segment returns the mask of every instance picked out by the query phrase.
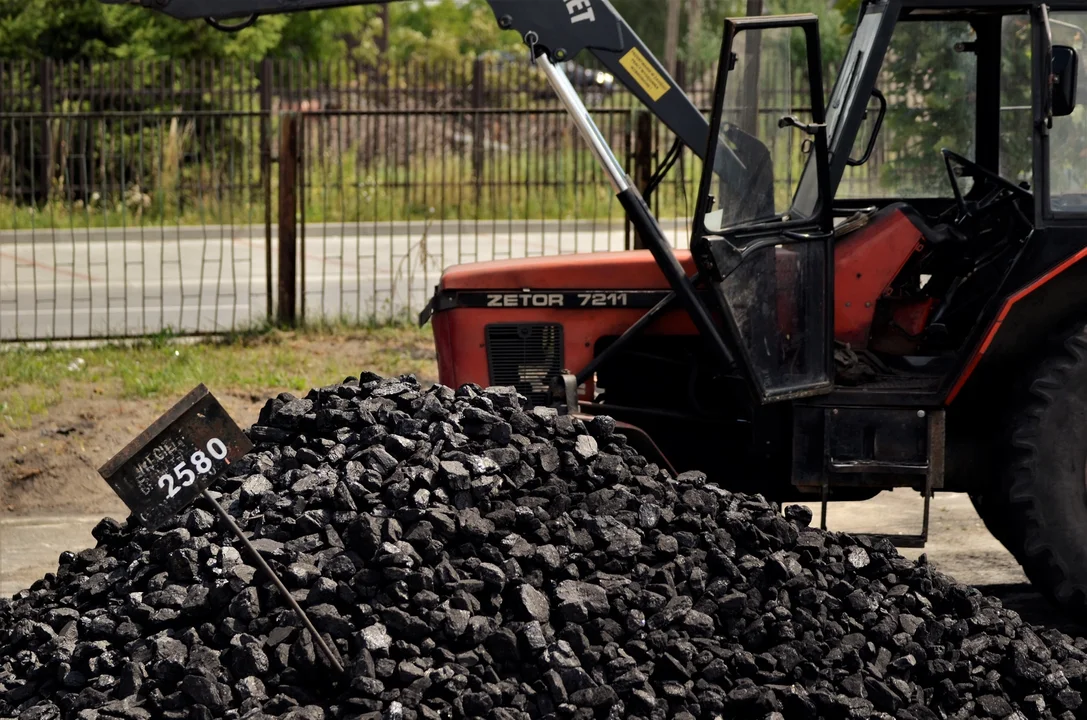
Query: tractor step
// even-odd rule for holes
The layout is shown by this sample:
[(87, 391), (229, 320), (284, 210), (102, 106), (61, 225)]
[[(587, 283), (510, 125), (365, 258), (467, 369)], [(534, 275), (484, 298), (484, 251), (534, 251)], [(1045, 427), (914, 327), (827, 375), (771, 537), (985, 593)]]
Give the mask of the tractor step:
[[(874, 542), (881, 540), (887, 540), (899, 548), (915, 548), (920, 549), (925, 547), (928, 539), (930, 512), (930, 503), (932, 495), (931, 477), (927, 477), (924, 492), (924, 506), (921, 532), (919, 535), (903, 534), (861, 533), (850, 533), (853, 537), (866, 538)], [(829, 487), (825, 487), (821, 497), (820, 522), (820, 530), (827, 531), (827, 512)]]
[(806, 407), (798, 407), (794, 415), (794, 484), (812, 490), (819, 488), (821, 507), (820, 529), (826, 530), (827, 506), (833, 488), (892, 489), (902, 487), (919, 489), (925, 500), (921, 534), (851, 534), (876, 540), (885, 538), (901, 548), (923, 548), (927, 542), (930, 516), (930, 501), (934, 491), (943, 487), (945, 443), (945, 414), (940, 408), (854, 407), (820, 404), (816, 401)]

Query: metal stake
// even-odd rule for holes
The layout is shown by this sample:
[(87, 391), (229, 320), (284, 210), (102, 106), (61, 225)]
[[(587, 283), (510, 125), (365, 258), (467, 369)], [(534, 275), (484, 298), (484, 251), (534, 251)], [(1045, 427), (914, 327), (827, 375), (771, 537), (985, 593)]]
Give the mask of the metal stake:
[(824, 472), (824, 476), (821, 485), (821, 501), (820, 524), (820, 530), (825, 531), (827, 530), (827, 516), (828, 506), (829, 484)]
[(337, 657), (318, 632), (305, 612), (290, 593), (281, 580), (251, 543), (242, 530), (217, 500), (205, 489), (202, 496), (212, 504), (221, 518), (238, 538), (259, 566), (273, 582), (283, 597), (291, 607), (310, 633), (319, 649), (326, 659), (341, 675), (345, 671)]

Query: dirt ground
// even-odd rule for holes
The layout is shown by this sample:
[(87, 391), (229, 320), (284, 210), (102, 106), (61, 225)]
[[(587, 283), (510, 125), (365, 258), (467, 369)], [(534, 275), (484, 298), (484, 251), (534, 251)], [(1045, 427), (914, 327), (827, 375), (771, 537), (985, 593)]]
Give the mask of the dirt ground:
[[(98, 475), (96, 469), (170, 406), (175, 398), (152, 400), (125, 400), (96, 396), (68, 398), (53, 406), (25, 430), (5, 431), (0, 440), (0, 486), (5, 490), (0, 498), (0, 596), (9, 596), (55, 568), (59, 552), (94, 545), (89, 531), (102, 516), (126, 517), (127, 510)], [(902, 550), (903, 554), (914, 559), (924, 551), (934, 565), (963, 582), (973, 584), (996, 596), (1034, 622), (1058, 626), (1082, 634), (1087, 630), (1059, 616), (1030, 587), (1017, 563), (987, 531), (964, 495), (942, 494), (933, 499), (929, 543), (925, 550)], [(887, 492), (864, 503), (831, 503), (828, 529), (852, 532), (918, 533), (922, 522), (922, 500), (916, 493), (901, 491)], [(264, 397), (246, 393), (215, 393), (228, 411), (243, 427), (254, 422), (270, 390)]]
[[(137, 400), (70, 398), (52, 406), (47, 415), (25, 430), (6, 431), (0, 441), (0, 472), (5, 476), (0, 501), (4, 516), (83, 514), (125, 514), (125, 506), (96, 472), (100, 466), (163, 413), (176, 399)], [(244, 428), (255, 421), (265, 399), (254, 396), (215, 392), (216, 396), (234, 419)]]
[[(235, 421), (244, 429), (255, 421), (266, 400), (286, 390), (303, 396), (308, 388), (331, 384), (363, 369), (389, 376), (413, 372), (424, 385), (437, 381), (435, 353), (429, 335), (413, 329), (361, 330), (327, 334), (289, 333), (231, 345), (173, 345), (150, 352), (110, 348), (65, 354), (54, 350), (48, 370), (59, 378), (54, 386), (36, 376), (32, 383), (0, 390), (0, 408), (22, 393), (39, 399), (34, 411), (19, 418), (19, 422), (0, 422), (0, 518), (38, 514), (124, 514), (124, 506), (97, 473), (97, 469), (198, 383), (205, 383)], [(80, 353), (88, 357), (83, 377), (66, 378), (62, 366)], [(133, 397), (134, 373), (158, 388), (150, 397)], [(188, 365), (175, 366), (174, 355), (181, 355)], [(22, 355), (30, 368), (38, 365)]]

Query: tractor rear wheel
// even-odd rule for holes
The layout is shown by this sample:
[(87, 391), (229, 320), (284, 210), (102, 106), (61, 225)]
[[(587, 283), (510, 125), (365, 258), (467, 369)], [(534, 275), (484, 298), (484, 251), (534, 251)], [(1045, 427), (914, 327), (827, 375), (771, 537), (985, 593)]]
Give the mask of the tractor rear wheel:
[(987, 526), (997, 525), (994, 535), (1017, 557), (1034, 586), (1066, 609), (1080, 611), (1087, 608), (1087, 327), (1065, 338), (1031, 373), (1010, 424), (1009, 453), (996, 498), (982, 498), (980, 504)]

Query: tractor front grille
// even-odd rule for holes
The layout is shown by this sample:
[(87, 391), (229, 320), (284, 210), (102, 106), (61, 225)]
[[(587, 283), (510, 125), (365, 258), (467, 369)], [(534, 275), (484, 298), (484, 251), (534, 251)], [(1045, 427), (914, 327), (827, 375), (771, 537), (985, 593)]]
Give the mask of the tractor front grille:
[(486, 326), (485, 332), (490, 382), (491, 386), (513, 386), (533, 403), (544, 404), (548, 398), (548, 379), (562, 373), (564, 362), (563, 329), (561, 324), (545, 324), (526, 323), (522, 324), (494, 324)]

